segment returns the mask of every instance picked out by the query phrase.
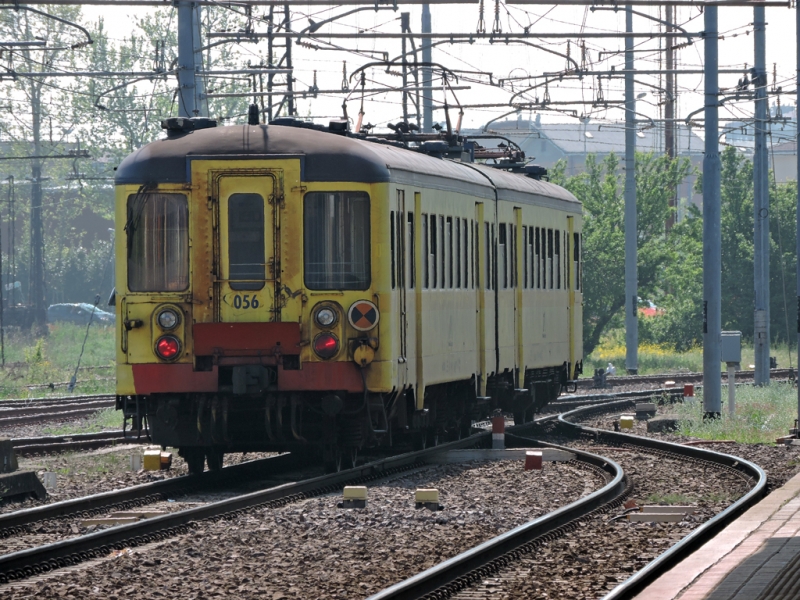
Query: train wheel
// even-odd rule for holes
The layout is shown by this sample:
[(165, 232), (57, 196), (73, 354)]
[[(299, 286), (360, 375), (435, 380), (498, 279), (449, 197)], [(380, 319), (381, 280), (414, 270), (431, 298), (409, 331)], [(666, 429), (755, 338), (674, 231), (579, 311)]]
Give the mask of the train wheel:
[(192, 447), (192, 448), (182, 448), (179, 453), (184, 459), (187, 464), (190, 475), (195, 475), (203, 473), (205, 462), (205, 453), (203, 448)]
[(412, 432), (412, 448), (414, 451), (418, 451), (426, 449), (428, 445), (428, 437), (427, 432), (423, 430), (424, 431), (416, 431)]
[(214, 448), (209, 448), (205, 453), (208, 465), (210, 471), (217, 471), (221, 470), (223, 466), (224, 451)]

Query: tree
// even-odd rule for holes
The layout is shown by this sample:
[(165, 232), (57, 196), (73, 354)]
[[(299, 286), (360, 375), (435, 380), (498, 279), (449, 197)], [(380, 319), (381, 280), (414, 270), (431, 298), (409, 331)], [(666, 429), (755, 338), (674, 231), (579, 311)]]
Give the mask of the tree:
[[(33, 309), (35, 327), (43, 334), (46, 330), (45, 264), (43, 230), (43, 195), (42, 190), (44, 159), (45, 154), (53, 154), (60, 141), (57, 133), (55, 141), (53, 134), (53, 117), (59, 122), (58, 109), (68, 103), (68, 88), (51, 83), (45, 76), (22, 75), (3, 86), (5, 101), (16, 108), (8, 113), (12, 118), (2, 124), (2, 136), (18, 143), (27, 142), (30, 168), (30, 254), (29, 299)], [(79, 7), (58, 6), (50, 8), (50, 15), (28, 7), (18, 7), (22, 10), (4, 11), (5, 19), (0, 22), (0, 34), (9, 39), (15, 39), (21, 34), (27, 40), (45, 40), (45, 48), (27, 48), (12, 53), (14, 72), (37, 73), (75, 67), (74, 52), (88, 43), (85, 34), (75, 23), (80, 13)], [(43, 129), (48, 126), (50, 134), (48, 145)]]
[[(587, 156), (585, 172), (569, 178), (564, 177), (565, 164), (561, 163), (553, 170), (551, 181), (564, 186), (583, 202), (584, 214), (583, 238), (584, 242), (584, 308), (583, 312), (584, 352), (588, 355), (599, 344), (602, 334), (618, 320), (625, 305), (624, 252), (624, 185), (619, 160), (613, 153), (600, 162), (592, 155)], [(690, 172), (689, 160), (637, 153), (635, 161), (637, 189), (638, 241), (638, 274), (639, 294), (643, 299), (657, 296), (663, 284), (664, 269), (671, 256), (670, 248), (666, 242), (665, 224), (670, 213), (669, 195)]]

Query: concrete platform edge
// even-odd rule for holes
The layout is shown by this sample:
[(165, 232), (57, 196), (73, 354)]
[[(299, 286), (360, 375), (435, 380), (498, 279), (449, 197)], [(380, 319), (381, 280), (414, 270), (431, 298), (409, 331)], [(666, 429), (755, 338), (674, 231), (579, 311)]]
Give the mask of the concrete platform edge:
[[(703, 588), (721, 582), (737, 565), (739, 561), (728, 561), (723, 565), (724, 559), (746, 542), (750, 536), (766, 523), (789, 502), (800, 494), (800, 474), (796, 474), (782, 487), (771, 494), (752, 507), (691, 555), (655, 581), (635, 597), (636, 600), (675, 600), (680, 598), (703, 579)], [(775, 531), (782, 526), (784, 520), (779, 520), (774, 525)], [(692, 598), (703, 596), (691, 593)], [(757, 547), (747, 552), (756, 552)]]

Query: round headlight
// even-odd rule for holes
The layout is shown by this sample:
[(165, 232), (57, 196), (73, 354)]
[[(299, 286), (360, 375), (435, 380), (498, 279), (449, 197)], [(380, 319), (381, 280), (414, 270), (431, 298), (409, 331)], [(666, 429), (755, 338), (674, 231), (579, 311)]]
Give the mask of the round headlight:
[(164, 336), (158, 339), (156, 343), (156, 352), (160, 358), (167, 360), (171, 360), (177, 357), (180, 352), (180, 342), (176, 337), (169, 335), (171, 336)]
[(178, 323), (179, 319), (178, 315), (174, 310), (170, 309), (165, 309), (159, 313), (157, 317), (157, 321), (160, 327), (166, 330), (173, 329)]
[(328, 327), (332, 325), (336, 322), (336, 313), (332, 308), (324, 307), (317, 311), (316, 316), (316, 323), (322, 327)]
[(325, 332), (320, 334), (315, 338), (313, 346), (315, 352), (320, 358), (327, 359), (331, 358), (337, 354), (339, 349), (339, 341), (336, 336), (330, 333)]

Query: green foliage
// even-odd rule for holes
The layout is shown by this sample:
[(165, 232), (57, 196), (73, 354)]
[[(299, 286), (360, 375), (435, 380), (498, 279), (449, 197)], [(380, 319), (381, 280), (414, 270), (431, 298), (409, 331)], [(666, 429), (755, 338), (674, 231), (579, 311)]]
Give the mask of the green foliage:
[[(85, 326), (67, 323), (51, 324), (48, 337), (33, 337), (30, 332), (7, 330), (5, 338), (5, 367), (0, 368), (0, 398), (24, 398), (66, 395), (66, 385), (56, 385), (68, 382), (74, 371), (86, 330)], [(79, 372), (76, 394), (111, 393), (114, 387), (115, 335), (114, 328), (93, 323), (90, 328)]]
[[(583, 202), (584, 214), (583, 238), (584, 242), (584, 307), (583, 318), (585, 354), (590, 354), (599, 343), (603, 333), (619, 319), (625, 303), (624, 258), (624, 183), (619, 161), (613, 153), (599, 163), (594, 155), (587, 156), (585, 172), (569, 178), (564, 176), (564, 164), (559, 165), (553, 172), (551, 180), (564, 186)], [(670, 260), (674, 260), (675, 252), (666, 241), (665, 224), (672, 210), (669, 206), (669, 196), (691, 171), (688, 159), (671, 159), (666, 156), (639, 153), (636, 157), (636, 171), (639, 267), (638, 271), (639, 295), (643, 298), (656, 298), (663, 285), (663, 273)]]
[[(638, 260), (639, 296), (654, 302), (663, 311), (659, 316), (639, 319), (639, 338), (641, 343), (687, 352), (702, 343), (703, 283), (703, 223), (701, 211), (690, 205), (684, 219), (666, 232), (664, 225), (668, 214), (668, 194), (689, 172), (688, 163), (639, 153), (636, 164), (639, 229)], [(592, 156), (587, 160), (585, 173), (569, 178), (564, 177), (563, 167), (554, 170), (555, 180), (571, 190), (584, 204), (585, 289), (584, 294), (584, 352), (590, 355), (609, 328), (622, 327), (621, 313), (624, 307), (624, 240), (622, 182), (617, 159), (611, 155), (599, 165)], [(745, 340), (752, 341), (754, 295), (753, 276), (753, 163), (732, 147), (726, 147), (721, 156), (722, 329), (742, 331)], [(795, 246), (796, 186), (794, 182), (777, 185), (773, 181), (770, 190), (770, 282), (771, 334), (773, 343), (792, 339), (796, 305), (796, 255)], [(702, 179), (696, 185), (702, 190)]]
[[(743, 443), (753, 443), (774, 444), (777, 438), (788, 434), (789, 428), (793, 427), (797, 412), (797, 390), (791, 384), (781, 383), (774, 383), (767, 387), (742, 386), (736, 389), (736, 414), (732, 419), (728, 414), (727, 402), (725, 402), (720, 419), (703, 420), (703, 411), (702, 390), (694, 401), (676, 405), (675, 410), (680, 420), (679, 434), (711, 440), (732, 440)], [(727, 401), (727, 386), (723, 386), (723, 398)]]
[(115, 430), (120, 430), (122, 423), (122, 413), (113, 408), (106, 408), (98, 411), (86, 419), (81, 421), (80, 425), (66, 424), (61, 424), (45, 427), (43, 431), (45, 435), (61, 436)]
[[(722, 330), (740, 330), (746, 340), (752, 340), (754, 329), (753, 311), (754, 307), (754, 239), (754, 208), (753, 163), (729, 145), (721, 155), (721, 240), (722, 262)], [(777, 184), (771, 176), (769, 221), (770, 237), (770, 331), (773, 342), (792, 339), (797, 305), (795, 292), (796, 286), (796, 182)], [(695, 290), (696, 304), (701, 302), (702, 289), (700, 284)], [(702, 231), (692, 234), (701, 249)], [(696, 184), (701, 190), (702, 178)]]

